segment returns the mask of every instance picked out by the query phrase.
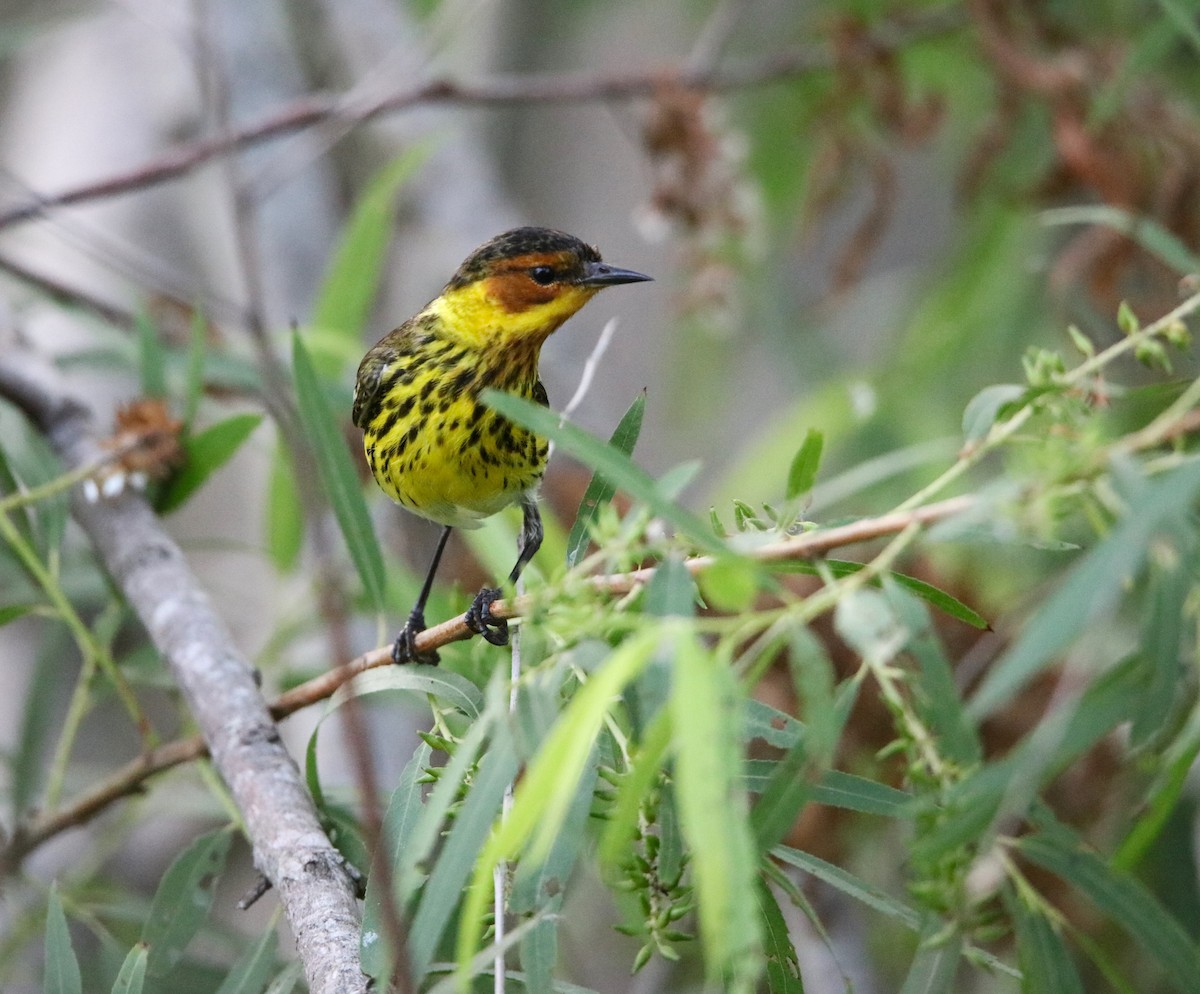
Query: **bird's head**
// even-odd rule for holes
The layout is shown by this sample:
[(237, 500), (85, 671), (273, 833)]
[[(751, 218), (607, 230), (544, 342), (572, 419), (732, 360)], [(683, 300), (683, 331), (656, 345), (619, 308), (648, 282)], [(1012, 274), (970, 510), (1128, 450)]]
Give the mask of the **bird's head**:
[(652, 280), (650, 276), (604, 263), (597, 249), (565, 232), (539, 227), (522, 227), (500, 234), (469, 254), (431, 307), (460, 335), (479, 339), (479, 344), (490, 344), (504, 338), (546, 338), (599, 291), (608, 286)]

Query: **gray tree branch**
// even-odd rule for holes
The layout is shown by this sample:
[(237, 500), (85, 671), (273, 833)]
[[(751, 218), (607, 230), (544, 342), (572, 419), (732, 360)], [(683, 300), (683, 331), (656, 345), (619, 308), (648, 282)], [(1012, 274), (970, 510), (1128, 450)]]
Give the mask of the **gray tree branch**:
[[(257, 868), (276, 886), (294, 936), (310, 989), (315, 994), (352, 994), (366, 991), (366, 980), (358, 966), (359, 921), (354, 886), (343, 860), (324, 833), (297, 766), (286, 751), (258, 686), (253, 668), (237, 646), (186, 563), (183, 554), (142, 496), (128, 489), (118, 497), (89, 503), (76, 487), (71, 512), (93, 543), (100, 559), (162, 653), (199, 726), (213, 760), (242, 813)], [(0, 394), (16, 404), (45, 435), (68, 468), (92, 464), (102, 454), (95, 439), (93, 414), (86, 404), (64, 391), (52, 367), (32, 355), (11, 350), (0, 356)]]

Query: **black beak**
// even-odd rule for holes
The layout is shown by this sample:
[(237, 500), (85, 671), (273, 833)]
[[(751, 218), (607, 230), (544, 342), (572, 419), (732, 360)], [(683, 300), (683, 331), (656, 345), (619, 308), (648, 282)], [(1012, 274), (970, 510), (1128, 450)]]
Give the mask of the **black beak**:
[(577, 281), (578, 285), (590, 287), (602, 287), (648, 281), (653, 281), (652, 277), (630, 270), (620, 268), (601, 262), (590, 262), (585, 264), (585, 271), (583, 277)]

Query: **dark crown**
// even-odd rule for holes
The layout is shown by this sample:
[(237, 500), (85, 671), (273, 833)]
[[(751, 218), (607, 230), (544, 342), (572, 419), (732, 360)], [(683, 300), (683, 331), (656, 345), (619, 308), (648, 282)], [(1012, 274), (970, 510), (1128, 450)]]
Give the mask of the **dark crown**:
[(500, 260), (514, 258), (529, 254), (547, 254), (568, 252), (574, 255), (580, 264), (600, 261), (601, 257), (597, 250), (573, 235), (557, 230), (541, 227), (527, 226), (509, 230), (493, 238), (479, 247), (464, 260), (448, 284), (448, 288), (458, 288), (475, 281), (485, 274), (492, 264)]

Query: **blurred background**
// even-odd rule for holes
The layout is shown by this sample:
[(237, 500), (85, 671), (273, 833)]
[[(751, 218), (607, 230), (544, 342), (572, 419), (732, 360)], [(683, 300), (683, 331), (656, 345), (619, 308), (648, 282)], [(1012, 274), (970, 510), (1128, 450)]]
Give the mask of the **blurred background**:
[[(637, 460), (656, 476), (690, 460), (701, 464), (682, 501), (730, 519), (730, 500), (780, 500), (790, 460), (808, 428), (824, 432), (827, 450), (810, 514), (816, 520), (883, 512), (947, 466), (960, 446), (963, 407), (988, 384), (1022, 381), (1022, 355), (1031, 344), (1067, 349), (1071, 322), (1104, 344), (1120, 300), (1149, 321), (1179, 299), (1172, 247), (1200, 247), (1199, 27), (1189, 0), (862, 2), (855, 0), (624, 0), (562, 4), (548, 0), (111, 0), (5, 0), (0, 12), (0, 343), (28, 342), (88, 392), (102, 419), (139, 392), (139, 328), (182, 351), (195, 321), (203, 322), (210, 384), (197, 424), (264, 407), (261, 384), (287, 365), (290, 328), (296, 324), (333, 379), (351, 446), (348, 399), (354, 370), (364, 348), (433, 298), (467, 252), (505, 227), (528, 223), (563, 228), (598, 246), (607, 261), (654, 275), (650, 287), (602, 296), (547, 343), (541, 368), (553, 407), (569, 401), (609, 319), (617, 322), (574, 420), (605, 438), (641, 389), (649, 393)], [(267, 422), (168, 524), (271, 690), (336, 662), (311, 608), (325, 561), (319, 525), (290, 561), (280, 555), (274, 430)], [(23, 867), (32, 882), (82, 872), (123, 900), (145, 899), (183, 838), (214, 813), (195, 770), (170, 774), (153, 809), (130, 804), (35, 851)], [(44, 770), (79, 666), (71, 644), (33, 616), (0, 630), (0, 747)], [(367, 264), (361, 326), (324, 328), (316, 312), (349, 217), (369, 197), (390, 219), (379, 279)], [(932, 567), (984, 612), (1022, 612), (1043, 567), (1033, 551), (984, 577), (951, 558)], [(64, 776), (66, 794), (134, 754), (138, 741), (103, 700), (84, 719)], [(563, 947), (578, 981), (604, 991), (659, 989), (655, 966), (629, 981), (625, 961), (609, 964), (607, 926), (574, 926)], [(390, 569), (421, 568), (436, 530), (392, 508), (372, 489), (373, 512)], [(826, 923), (860, 994), (891, 989), (861, 920), (841, 928), (837, 906)], [(21, 951), (37, 925), (14, 898), (0, 950), (0, 987), (24, 991), (36, 971)], [(412, 752), (395, 708), (371, 712), (385, 783)], [(546, 478), (546, 498), (568, 525), (587, 475), (559, 457)], [(824, 946), (814, 939), (805, 975), (815, 992), (842, 989)], [(102, 597), (103, 582), (81, 554), (69, 575), (80, 598)], [(374, 622), (351, 613), (345, 648), (356, 654), (378, 643)], [(446, 575), (469, 588), (485, 576), (460, 546)], [(321, 761), (331, 783), (352, 779), (330, 734)], [(299, 755), (319, 714), (288, 721), (284, 731)], [(225, 926), (253, 931), (264, 919), (257, 910)], [(17, 439), (19, 419), (6, 408), (0, 429)], [(164, 727), (175, 721), (166, 688), (160, 691)], [(1153, 221), (1153, 238), (1129, 226), (1135, 216)], [(0, 601), (20, 602), (16, 580)]]

